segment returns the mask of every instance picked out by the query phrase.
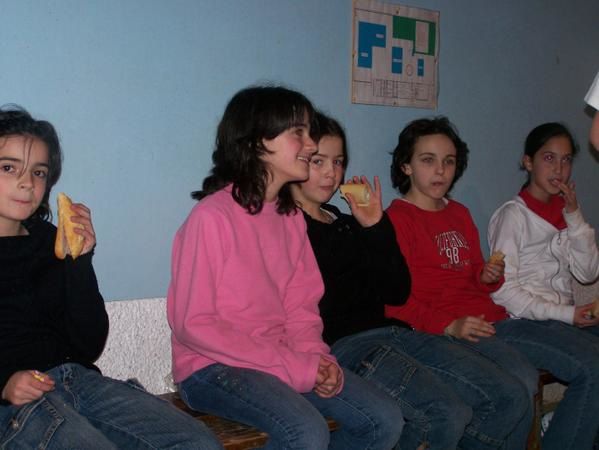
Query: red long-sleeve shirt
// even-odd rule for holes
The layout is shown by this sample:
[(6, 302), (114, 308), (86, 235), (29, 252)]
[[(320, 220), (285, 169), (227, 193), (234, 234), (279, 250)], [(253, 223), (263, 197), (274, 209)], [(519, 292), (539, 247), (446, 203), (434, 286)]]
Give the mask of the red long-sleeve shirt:
[(415, 329), (435, 334), (442, 334), (445, 328), (456, 319), (467, 316), (477, 316), (484, 315), (485, 320), (492, 322), (500, 321), (508, 317), (504, 308), (495, 304), (488, 294), (500, 288), (503, 281), (490, 285), (480, 283), (480, 275), (484, 265), (478, 232), (467, 208), (456, 202), (449, 200), (445, 208), (439, 211), (426, 211), (404, 200), (395, 199), (387, 210), (396, 232), (396, 236), (410, 270), (412, 278), (412, 288), (410, 297), (404, 306), (386, 306), (386, 315), (407, 322)]

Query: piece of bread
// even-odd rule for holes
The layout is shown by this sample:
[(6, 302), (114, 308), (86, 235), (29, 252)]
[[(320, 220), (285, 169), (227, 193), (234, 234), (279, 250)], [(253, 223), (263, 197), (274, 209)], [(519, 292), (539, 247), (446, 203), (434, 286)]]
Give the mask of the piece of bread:
[(339, 187), (342, 197), (346, 199), (345, 194), (349, 193), (353, 197), (356, 202), (357, 206), (368, 206), (370, 199), (370, 194), (366, 184), (357, 184), (351, 183), (349, 184), (341, 184)]
[(497, 264), (502, 262), (504, 260), (505, 256), (501, 251), (496, 251), (490, 256), (489, 261), (491, 263)]
[(597, 298), (593, 301), (593, 305), (590, 311), (591, 316), (594, 317), (599, 317), (599, 298)]
[(70, 198), (63, 193), (59, 193), (57, 198), (58, 202), (58, 222), (57, 233), (55, 243), (55, 255), (60, 259), (65, 259), (66, 255), (70, 254), (74, 260), (80, 255), (83, 248), (84, 238), (82, 235), (75, 233), (75, 228), (83, 228), (83, 225), (71, 221), (71, 217), (75, 214), (71, 209), (72, 202)]

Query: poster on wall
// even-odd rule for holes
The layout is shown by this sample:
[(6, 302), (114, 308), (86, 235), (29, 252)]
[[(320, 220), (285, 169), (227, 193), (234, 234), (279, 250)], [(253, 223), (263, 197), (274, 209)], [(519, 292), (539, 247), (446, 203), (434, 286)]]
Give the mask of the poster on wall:
[(369, 0), (353, 0), (353, 40), (351, 84), (351, 103), (413, 107), (436, 109), (438, 93), (439, 14), (435, 11)]

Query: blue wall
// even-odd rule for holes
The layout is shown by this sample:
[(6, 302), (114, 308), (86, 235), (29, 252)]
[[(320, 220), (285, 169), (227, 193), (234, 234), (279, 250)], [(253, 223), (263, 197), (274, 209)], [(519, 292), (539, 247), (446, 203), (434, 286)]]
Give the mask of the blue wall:
[(37, 116), (51, 120), (59, 129), (65, 153), (64, 174), (54, 192), (64, 191), (92, 208), (98, 240), (95, 265), (106, 300), (164, 296), (168, 285), (170, 248), (173, 235), (193, 204), (188, 192), (197, 189), (209, 169), (215, 129), (227, 101), (238, 89), (260, 81), (280, 82), (304, 92), (316, 105), (340, 119), (347, 126), (352, 160), (348, 172), (382, 176), (386, 203), (394, 196), (388, 177), (390, 155), (399, 131), (410, 120), (425, 115), (448, 114), (472, 149), (469, 169), (454, 191), (454, 197), (470, 207), (484, 238), (487, 221), (496, 207), (515, 193), (524, 176), (516, 169), (524, 137), (532, 127), (546, 120), (560, 120), (569, 124), (583, 147), (575, 169), (575, 178), (587, 218), (596, 228), (599, 224), (599, 205), (596, 200), (599, 163), (586, 144), (591, 117), (582, 99), (599, 66), (599, 2), (592, 0), (507, 0), (500, 2), (469, 0), (412, 0), (407, 4), (441, 11), (440, 95), (438, 111), (350, 104), (349, 98), (351, 23), (350, 0), (108, 0), (96, 1), (74, 0), (0, 0), (0, 103), (20, 103)]

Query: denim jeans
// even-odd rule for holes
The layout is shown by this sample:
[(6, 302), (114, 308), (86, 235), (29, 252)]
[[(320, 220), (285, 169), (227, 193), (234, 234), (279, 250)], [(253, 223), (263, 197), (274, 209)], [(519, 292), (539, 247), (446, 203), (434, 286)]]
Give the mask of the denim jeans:
[[(574, 328), (584, 332), (583, 335), (587, 340), (589, 344), (595, 346), (599, 352), (599, 326), (591, 326), (589, 327), (580, 328), (574, 327)], [(563, 324), (566, 326), (570, 326), (571, 325)]]
[[(443, 336), (436, 336), (398, 327), (388, 327), (367, 331), (343, 338), (333, 345), (332, 351), (342, 365), (373, 382), (390, 394), (400, 404), (406, 423), (400, 441), (400, 449), (414, 449), (423, 442), (427, 442), (431, 450), (446, 450), (458, 448), (479, 449), (510, 448), (521, 450), (525, 447), (526, 438), (532, 415), (526, 391), (520, 382), (488, 360), (451, 342)], [(527, 428), (516, 436), (514, 431), (522, 422)]]
[(549, 370), (553, 375), (569, 384), (564, 396), (555, 411), (549, 427), (543, 438), (542, 444), (543, 450), (590, 449), (599, 428), (599, 354), (596, 347), (588, 343), (592, 335), (585, 336), (579, 329), (558, 321), (533, 321), (525, 319), (508, 319), (495, 324), (496, 337), (483, 339), (478, 343), (460, 341), (464, 345), (494, 360), (500, 365), (518, 376), (518, 366), (505, 350), (506, 344), (516, 349), (528, 359), (536, 368)]
[(103, 376), (97, 372), (75, 364), (64, 364), (47, 372), (56, 381), (55, 389), (36, 400), (25, 405), (0, 407), (0, 449), (54, 449), (58, 450), (75, 448), (80, 450), (129, 449), (199, 449), (214, 450), (223, 448), (207, 427), (163, 401), (148, 393), (134, 383), (117, 381)]
[[(346, 371), (343, 390), (333, 398), (325, 399), (313, 393), (299, 394), (286, 384), (274, 376), (260, 371), (217, 364), (213, 364), (196, 372), (180, 383), (179, 389), (183, 400), (193, 409), (205, 411), (254, 426), (270, 434), (266, 449), (304, 449), (317, 450), (321, 449), (358, 450), (374, 449), (389, 450), (397, 443), (403, 426), (403, 419), (399, 406), (386, 394), (350, 372)], [(331, 417), (340, 424), (340, 429), (330, 434), (324, 417)]]

